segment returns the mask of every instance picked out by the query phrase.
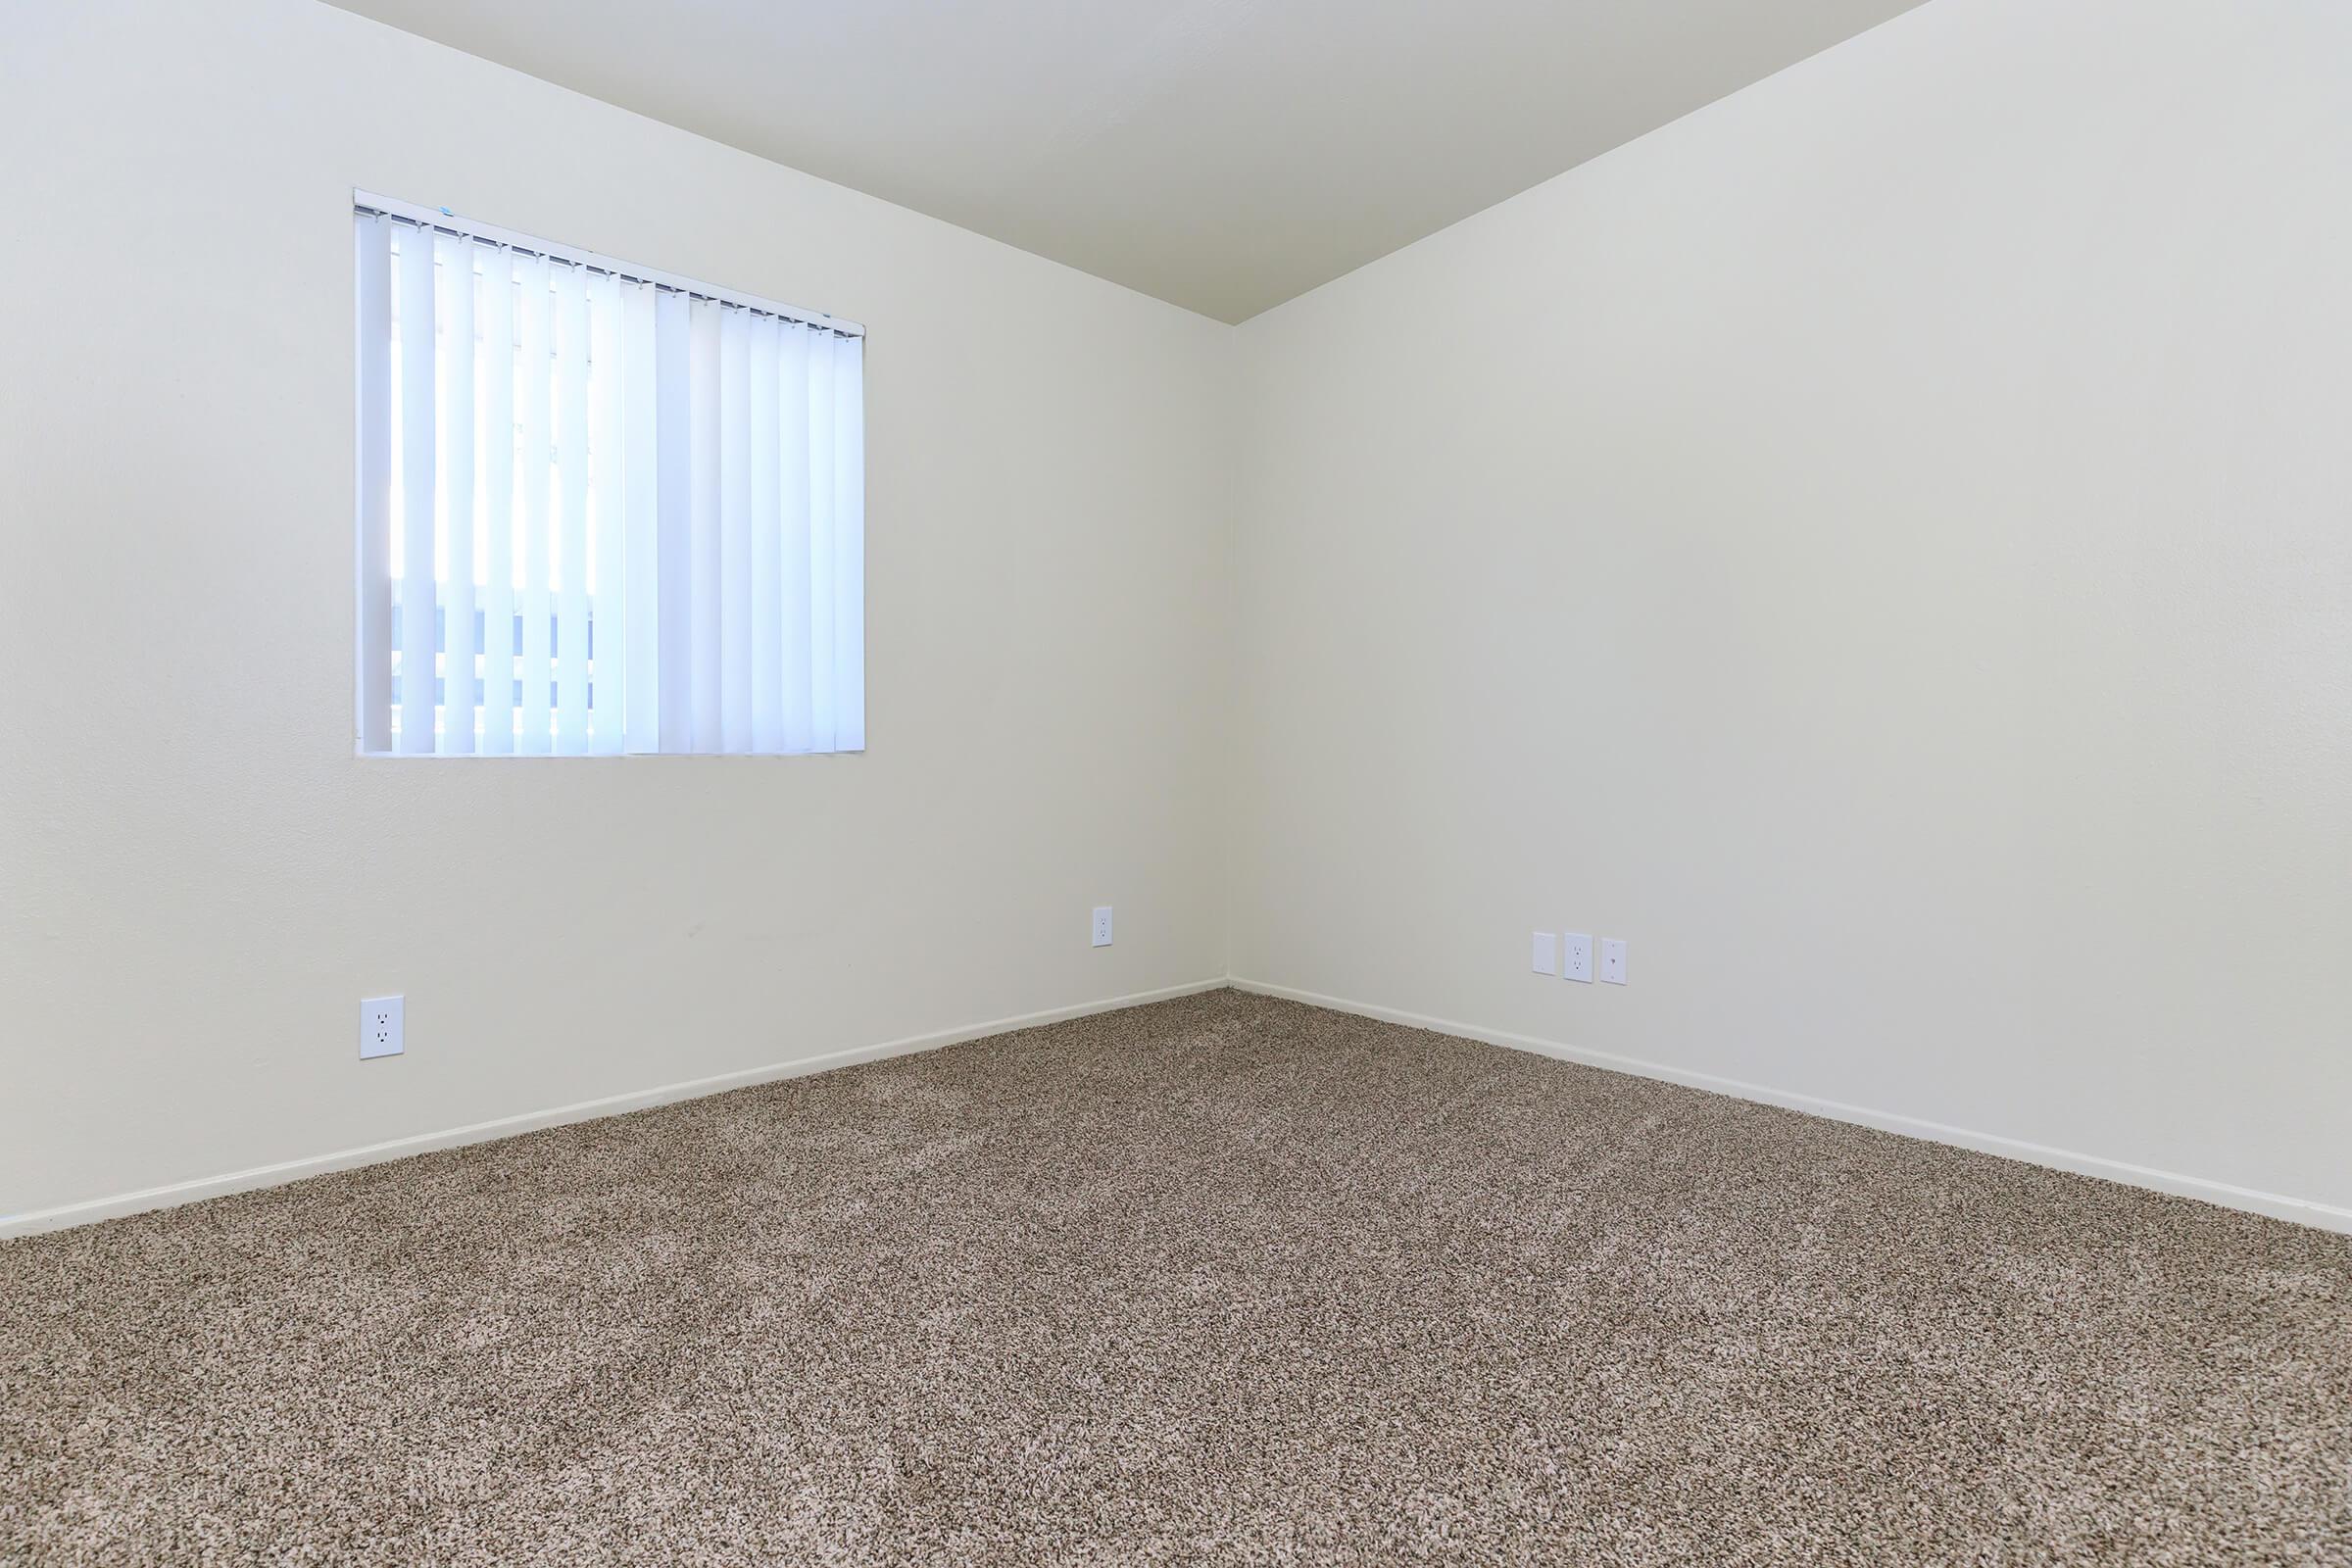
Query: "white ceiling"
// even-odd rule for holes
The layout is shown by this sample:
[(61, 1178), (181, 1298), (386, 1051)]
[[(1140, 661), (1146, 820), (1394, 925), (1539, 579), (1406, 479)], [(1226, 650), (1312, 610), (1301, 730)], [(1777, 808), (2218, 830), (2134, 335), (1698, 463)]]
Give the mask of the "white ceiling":
[(344, 8), (948, 220), (1225, 320), (1244, 319), (1921, 3), (1917, 0), (334, 0)]

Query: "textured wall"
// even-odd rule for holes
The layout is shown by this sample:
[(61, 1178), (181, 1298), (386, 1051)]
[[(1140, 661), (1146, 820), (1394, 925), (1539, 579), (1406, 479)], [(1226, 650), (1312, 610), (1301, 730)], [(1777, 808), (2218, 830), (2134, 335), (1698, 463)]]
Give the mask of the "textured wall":
[[(2352, 11), (2305, 0), (1939, 0), (1243, 326), (1250, 435), (1242, 527), (1234, 970), (1239, 976), (2352, 1210)], [(1631, 939), (1633, 985), (1579, 987), (1529, 973), (1528, 931), (1566, 928)]]
[[(1221, 974), (1229, 329), (975, 236), (324, 7), (289, 0), (105, 3), (0, 13), (0, 1214), (22, 1212)], [(352, 296), (349, 194), (355, 185), (861, 320), (869, 326), (868, 754), (836, 759), (359, 762), (352, 756)], [(408, 996), (407, 1057), (356, 1062), (357, 1001), (389, 990)], [(1118, 945), (1088, 949), (1088, 908), (1116, 901)]]

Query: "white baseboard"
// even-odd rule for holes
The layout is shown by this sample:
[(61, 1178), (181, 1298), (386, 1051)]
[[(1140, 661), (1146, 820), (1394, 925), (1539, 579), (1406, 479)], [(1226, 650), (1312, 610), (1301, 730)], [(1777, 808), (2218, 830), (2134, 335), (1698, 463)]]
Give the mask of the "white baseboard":
[(2151, 1168), (1653, 1062), (1235, 976), (1228, 982), (1235, 989), (1669, 1082), (1846, 1122), (2209, 1202), (2334, 1232), (2352, 1234), (2352, 1209)]
[(2253, 1212), (2342, 1234), (2352, 1234), (2352, 1209), (2222, 1183), (1630, 1057), (1236, 976), (1223, 977), (1019, 1015), (511, 1116), (343, 1151), (13, 1215), (0, 1215), (0, 1240), (243, 1192), (405, 1156), (682, 1101), (720, 1092), (929, 1050), (983, 1037), (1231, 986), (1240, 990), (1673, 1083)]
[(551, 1126), (612, 1115), (730, 1090), (939, 1048), (978, 1038), (1224, 988), (1227, 980), (1220, 977), (1152, 991), (1074, 1004), (598, 1099), (366, 1146), (34, 1211), (0, 1216), (0, 1240), (85, 1224), (145, 1210), (172, 1206), (457, 1146), (504, 1138)]

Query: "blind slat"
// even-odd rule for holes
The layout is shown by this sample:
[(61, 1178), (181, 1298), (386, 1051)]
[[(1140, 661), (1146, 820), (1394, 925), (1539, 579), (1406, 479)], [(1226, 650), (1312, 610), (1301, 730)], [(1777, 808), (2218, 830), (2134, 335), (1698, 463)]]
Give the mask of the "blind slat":
[(358, 397), (357, 467), (359, 633), (358, 740), (363, 752), (379, 753), (391, 750), (391, 619), (393, 603), (391, 569), (391, 296), (390, 220), (380, 215), (355, 214)]
[(692, 651), (691, 734), (693, 751), (710, 753), (721, 750), (719, 700), (719, 518), (720, 497), (719, 451), (719, 308), (714, 302), (698, 300), (691, 305), (692, 416), (691, 605), (689, 611), (689, 633)]
[(863, 339), (835, 337), (829, 340), (834, 359), (834, 530), (835, 554), (833, 578), (835, 750), (864, 750), (863, 498)]
[(433, 237), (411, 230), (401, 236), (398, 254), (402, 512), (400, 752), (424, 755), (435, 751), (436, 605), (434, 502), (436, 485), (435, 288)]
[(577, 267), (554, 267), (558, 454), (557, 458), (561, 538), (557, 569), (560, 585), (555, 654), (558, 690), (556, 749), (566, 756), (587, 751), (589, 684), (588, 483), (588, 338), (585, 277)]
[(515, 288), (513, 263), (507, 251), (479, 247), (482, 273), (480, 341), (482, 510), (479, 521), (484, 557), (483, 626), (482, 752), (509, 755), (514, 747), (515, 625), (514, 505), (515, 488), (514, 378), (515, 374)]
[(802, 610), (808, 602), (811, 555), (810, 540), (809, 394), (811, 346), (821, 340), (805, 331), (786, 331), (779, 342), (778, 423), (781, 603), (789, 619), (780, 629), (782, 750), (792, 754), (814, 750), (810, 642)]
[(549, 268), (543, 259), (525, 258), (518, 261), (516, 400), (519, 406), (515, 545), (521, 590), (520, 726), (517, 751), (532, 756), (552, 751), (552, 604), (550, 383), (551, 377)]
[(624, 373), (621, 365), (620, 284), (614, 278), (599, 274), (589, 283), (591, 391), (589, 447), (592, 575), (591, 620), (594, 627), (591, 672), (590, 751), (604, 755), (619, 755), (624, 741), (626, 617), (623, 526), (625, 503), (625, 454), (620, 433), (623, 411)]
[(442, 240), (437, 243), (444, 322), (441, 333), (442, 414), (441, 507), (446, 522), (446, 551), (440, 573), (444, 584), (443, 723), (440, 750), (462, 756), (475, 750), (475, 462), (474, 247), (470, 240)]
[(748, 421), (751, 449), (749, 514), (749, 611), (752, 748), (763, 754), (782, 750), (781, 521), (778, 488), (778, 354), (781, 329), (775, 318), (761, 318), (752, 321), (748, 370)]
[(664, 292), (657, 300), (658, 496), (658, 653), (660, 695), (659, 734), (661, 751), (680, 753), (693, 751), (692, 558), (693, 465), (692, 326), (688, 300), (678, 294)]
[(835, 424), (834, 359), (825, 340), (812, 342), (808, 359), (809, 570), (805, 636), (809, 645), (811, 705), (810, 749), (822, 752), (834, 750), (837, 712), (834, 595), (829, 591), (835, 569)]
[(751, 607), (752, 586), (751, 530), (750, 317), (744, 311), (720, 311), (720, 436), (719, 647), (720, 749), (728, 753), (746, 754), (752, 749)]
[(661, 697), (658, 657), (660, 646), (660, 495), (656, 290), (642, 283), (622, 286), (625, 476), (624, 556), (627, 569), (624, 676), (626, 749), (632, 753), (658, 752), (661, 742)]

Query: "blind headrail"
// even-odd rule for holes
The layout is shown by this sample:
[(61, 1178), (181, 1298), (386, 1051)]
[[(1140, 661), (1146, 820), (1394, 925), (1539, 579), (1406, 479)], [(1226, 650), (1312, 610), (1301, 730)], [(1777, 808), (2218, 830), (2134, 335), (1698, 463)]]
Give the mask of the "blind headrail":
[(410, 226), (487, 244), (629, 282), (649, 284), (658, 290), (736, 308), (851, 338), (863, 338), (866, 330), (858, 323), (750, 295), (717, 290), (684, 277), (458, 217), (443, 209), (423, 207), (354, 189), (354, 213), (379, 216)]

